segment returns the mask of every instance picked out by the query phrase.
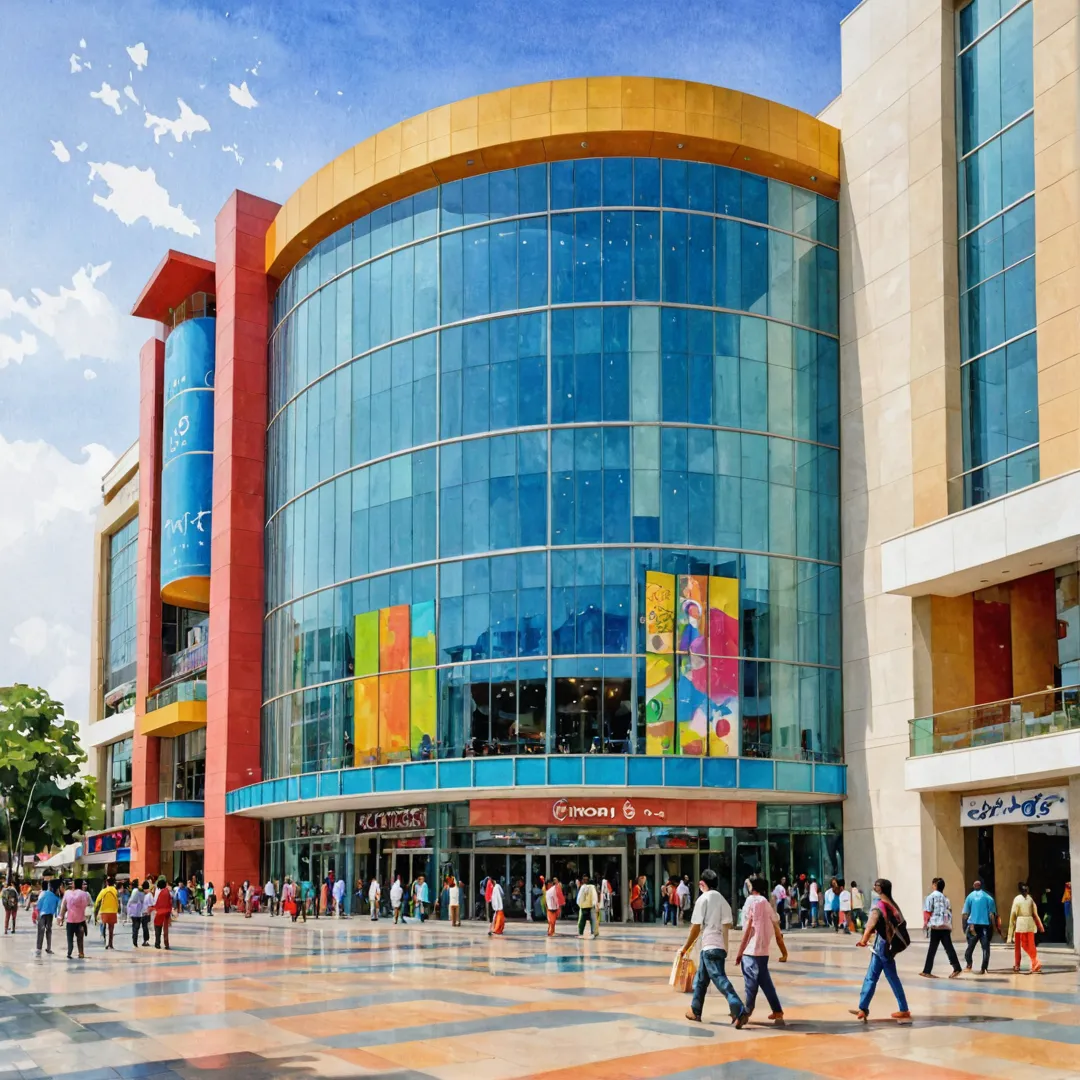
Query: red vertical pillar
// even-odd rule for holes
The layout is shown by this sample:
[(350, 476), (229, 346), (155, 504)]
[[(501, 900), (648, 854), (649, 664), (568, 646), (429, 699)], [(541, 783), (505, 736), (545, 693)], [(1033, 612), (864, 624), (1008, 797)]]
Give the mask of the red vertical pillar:
[(265, 448), (267, 417), (267, 351), (270, 300), (265, 269), (265, 235), (280, 206), (242, 192), (235, 191), (216, 219), (216, 348), (213, 507), (207, 689), (207, 747), (205, 800), (205, 878), (219, 888), (226, 883), (260, 879), (260, 822), (226, 814), (226, 792), (261, 779), (262, 629), (264, 594)]
[[(162, 613), (160, 597), (160, 481), (162, 465), (162, 414), (163, 406), (164, 342), (155, 338), (147, 341), (140, 351), (139, 478), (139, 524), (137, 544), (136, 609), (136, 678), (135, 729), (132, 754), (133, 760), (132, 805), (136, 807), (159, 802), (160, 739), (139, 735), (140, 722), (145, 713), (147, 695), (161, 680), (162, 656)], [(132, 829), (132, 876), (145, 877), (160, 872), (160, 829), (150, 826)]]

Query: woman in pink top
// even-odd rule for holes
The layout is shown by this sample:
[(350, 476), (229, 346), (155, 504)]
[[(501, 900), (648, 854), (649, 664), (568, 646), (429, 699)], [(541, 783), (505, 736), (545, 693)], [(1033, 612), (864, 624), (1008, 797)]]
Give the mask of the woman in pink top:
[(72, 888), (64, 893), (60, 909), (60, 923), (66, 926), (67, 958), (72, 959), (73, 945), (77, 942), (79, 959), (85, 959), (84, 948), (87, 907), (92, 903), (89, 893), (85, 891), (84, 882), (80, 879), (75, 879)]
[(777, 912), (764, 894), (768, 884), (757, 875), (750, 879), (751, 892), (743, 909), (744, 934), (734, 961), (741, 964), (745, 982), (747, 1015), (753, 1012), (759, 987), (764, 994), (772, 1010), (768, 1018), (779, 1025), (784, 1023), (783, 1011), (768, 968), (770, 946), (774, 937), (780, 949), (780, 962), (787, 962), (788, 956)]

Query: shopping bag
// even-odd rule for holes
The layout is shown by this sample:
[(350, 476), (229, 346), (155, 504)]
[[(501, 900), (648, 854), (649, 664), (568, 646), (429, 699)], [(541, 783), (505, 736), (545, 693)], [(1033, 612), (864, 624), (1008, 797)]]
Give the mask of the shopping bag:
[(36, 906), (31, 908), (31, 917), (32, 923), (37, 923), (38, 919), (38, 910)]
[(678, 953), (674, 959), (669, 979), (669, 985), (675, 988), (678, 993), (691, 993), (696, 972), (696, 967), (691, 957)]

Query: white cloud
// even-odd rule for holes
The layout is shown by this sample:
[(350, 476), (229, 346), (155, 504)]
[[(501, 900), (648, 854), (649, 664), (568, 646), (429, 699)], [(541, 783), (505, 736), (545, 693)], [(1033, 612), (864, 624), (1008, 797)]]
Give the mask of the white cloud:
[(261, 59), (256, 61), (255, 65), (251, 68), (245, 70), (254, 76), (258, 76), (260, 67), (262, 62)]
[(85, 38), (81, 38), (79, 43), (79, 47), (85, 49), (87, 45)]
[(148, 50), (143, 42), (140, 42), (135, 45), (125, 48), (132, 61), (140, 71), (146, 67), (148, 60)]
[(180, 204), (172, 206), (168, 191), (158, 183), (153, 169), (140, 170), (137, 166), (122, 166), (114, 162), (98, 163), (90, 162), (90, 179), (100, 176), (111, 190), (107, 198), (97, 194), (93, 197), (95, 204), (117, 215), (123, 223), (130, 225), (144, 217), (154, 228), (163, 227), (188, 237), (200, 234), (200, 230), (196, 223), (185, 215)]
[(271, 162), (265, 163), (267, 167), (275, 168), (278, 172), (282, 172), (283, 164), (281, 157), (277, 157)]
[(64, 144), (62, 140), (50, 140), (52, 147), (52, 154), (62, 163), (68, 163), (71, 159), (71, 155)]
[(24, 330), (20, 334), (18, 340), (6, 334), (0, 334), (0, 370), (10, 363), (21, 363), (25, 356), (36, 354), (38, 347), (38, 341), (35, 335), (29, 333)]
[(90, 96), (101, 101), (108, 107), (112, 108), (117, 115), (122, 115), (122, 109), (119, 102), (120, 94), (119, 90), (112, 88), (108, 83), (103, 81), (100, 91), (91, 91)]
[(7, 509), (0, 520), (0, 566), (4, 567), (3, 582), (4, 604), (0, 606), (0, 642), (10, 643), (0, 649), (0, 685), (20, 681), (42, 686), (65, 704), (68, 715), (79, 721), (85, 720), (90, 680), (89, 661), (94, 517), (101, 498), (100, 479), (116, 459), (108, 449), (99, 445), (86, 446), (74, 462), (45, 441), (8, 442), (0, 434), (0, 499)]
[(76, 148), (79, 152), (83, 152), (88, 148), (88, 144), (84, 141), (79, 144)]
[(224, 152), (233, 154), (238, 165), (243, 165), (244, 157), (239, 153), (237, 144), (233, 144), (228, 146), (223, 145), (220, 149)]
[(242, 107), (250, 109), (256, 107), (258, 103), (248, 88), (246, 81), (243, 81), (239, 87), (230, 83), (229, 88), (229, 96), (233, 102)]
[(135, 104), (140, 104), (139, 100), (136, 95), (133, 88), (130, 84), (125, 86), (123, 92), (126, 97)]
[[(40, 288), (31, 288), (33, 300), (23, 297), (16, 298), (6, 289), (0, 287), (0, 322), (15, 317), (23, 319), (37, 332), (54, 340), (64, 358), (93, 357), (108, 360), (116, 359), (119, 351), (121, 317), (104, 292), (97, 288), (96, 282), (109, 270), (111, 263), (79, 268), (73, 276), (71, 289), (61, 285), (57, 294), (51, 294)], [(23, 348), (23, 356), (36, 352), (36, 338), (33, 348)], [(21, 362), (22, 356), (11, 356), (8, 361)]]
[(72, 74), (83, 71), (83, 67), (80, 63), (80, 58), (77, 54), (73, 53), (69, 56), (70, 72)]
[(88, 368), (83, 370), (83, 376), (86, 381), (91, 381), (97, 378), (97, 373), (92, 369)]
[(147, 111), (145, 115), (145, 127), (153, 129), (155, 141), (159, 143), (162, 135), (171, 134), (179, 144), (185, 136), (190, 140), (194, 133), (202, 131), (210, 131), (211, 127), (206, 118), (194, 112), (183, 100), (178, 98), (179, 116), (175, 121), (154, 115)]

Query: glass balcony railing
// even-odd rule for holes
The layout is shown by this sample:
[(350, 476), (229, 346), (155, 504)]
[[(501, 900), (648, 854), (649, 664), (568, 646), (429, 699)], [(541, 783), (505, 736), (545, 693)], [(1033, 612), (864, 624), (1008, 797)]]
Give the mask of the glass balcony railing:
[(190, 680), (185, 682), (177, 683), (162, 690), (157, 694), (147, 698), (146, 711), (150, 712), (167, 706), (179, 701), (206, 701), (207, 697), (206, 680)]
[(952, 710), (909, 721), (909, 756), (915, 757), (1018, 740), (1040, 735), (1080, 728), (1080, 685), (1071, 685), (989, 703)]
[(173, 653), (164, 655), (162, 662), (162, 682), (203, 670), (207, 667), (208, 641), (205, 640), (194, 645)]

